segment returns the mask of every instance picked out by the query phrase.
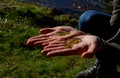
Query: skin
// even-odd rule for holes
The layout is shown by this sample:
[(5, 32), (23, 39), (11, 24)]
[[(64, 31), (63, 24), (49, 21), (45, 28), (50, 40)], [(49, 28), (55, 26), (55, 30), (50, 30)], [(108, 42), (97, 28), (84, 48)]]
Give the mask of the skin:
[[(26, 45), (31, 46), (35, 46), (35, 47), (43, 45), (43, 46), (47, 44), (45, 43), (48, 42), (55, 40), (55, 39), (64, 40), (72, 38), (72, 37), (84, 34), (86, 33), (79, 31), (76, 29), (69, 26), (56, 26), (58, 27), (48, 28), (44, 28), (40, 30), (41, 35), (36, 36), (32, 37), (27, 40)], [(55, 33), (59, 33), (60, 32), (69, 32), (69, 34), (67, 34), (60, 36)]]
[(68, 48), (72, 48), (74, 44), (77, 44), (81, 42), (82, 40), (79, 38), (73, 38), (71, 39), (67, 41), (66, 40), (65, 46)]
[(91, 35), (83, 35), (79, 36), (76, 36), (76, 38), (80, 38), (82, 41), (76, 44), (73, 44), (72, 48), (67, 48), (65, 45), (66, 41), (61, 40), (57, 40), (50, 42), (49, 41), (49, 45), (45, 46), (43, 50), (40, 52), (43, 54), (45, 54), (50, 57), (56, 56), (60, 56), (75, 55), (81, 55), (81, 57), (86, 58), (92, 58), (96, 52), (98, 52), (102, 50), (104, 45), (105, 44), (101, 43), (100, 39), (98, 37)]
[[(105, 44), (101, 42), (101, 40), (96, 36), (90, 35), (86, 33), (80, 31), (76, 29), (69, 26), (57, 26), (59, 27), (48, 28), (44, 28), (40, 30), (41, 35), (36, 36), (32, 37), (27, 40), (26, 45), (31, 46), (31, 45), (36, 47), (37, 46), (42, 46), (44, 47), (42, 51), (40, 52), (43, 54), (45, 54), (50, 57), (57, 56), (61, 56), (76, 55), (81, 55), (81, 57), (86, 58), (92, 58), (96, 52), (98, 52), (104, 48)], [(81, 41), (75, 44), (72, 44), (72, 47), (66, 47), (66, 42), (72, 39), (73, 38), (77, 38), (81, 40)], [(62, 35), (62, 36), (57, 35), (55, 34), (59, 32), (69, 32), (69, 34)]]

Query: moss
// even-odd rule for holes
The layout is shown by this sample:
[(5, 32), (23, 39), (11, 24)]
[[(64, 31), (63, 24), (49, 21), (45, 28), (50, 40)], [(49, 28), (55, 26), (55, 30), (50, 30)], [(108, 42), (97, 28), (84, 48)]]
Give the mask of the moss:
[(56, 35), (58, 36), (62, 36), (70, 34), (70, 32), (65, 31), (63, 32), (57, 32)]
[(77, 44), (81, 42), (82, 40), (79, 38), (74, 38), (69, 40), (68, 40), (65, 45), (67, 49), (68, 48), (72, 48), (74, 44)]

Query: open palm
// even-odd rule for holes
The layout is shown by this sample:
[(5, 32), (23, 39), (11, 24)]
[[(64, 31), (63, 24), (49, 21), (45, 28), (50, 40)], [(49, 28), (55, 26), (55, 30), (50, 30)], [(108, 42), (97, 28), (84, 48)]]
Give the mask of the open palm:
[(68, 40), (67, 41), (63, 40), (57, 40), (50, 42), (49, 41), (49, 45), (45, 46), (41, 53), (43, 54), (47, 54), (49, 56), (60, 56), (75, 55), (80, 55), (85, 58), (89, 58), (93, 57), (96, 52), (101, 50), (100, 46), (101, 47), (105, 44), (101, 43), (101, 41), (98, 37), (91, 35), (80, 35), (82, 36), (77, 36), (74, 38), (79, 38), (81, 41), (79, 43), (73, 44), (74, 45), (70, 48), (66, 47), (66, 43)]
[(35, 36), (28, 39), (26, 43), (27, 45), (40, 46), (43, 44), (47, 42), (50, 42), (56, 39), (64, 40), (72, 38), (72, 37), (80, 35), (85, 34), (85, 33), (78, 30), (72, 27), (68, 26), (56, 26), (58, 27), (48, 28), (44, 28), (40, 30), (41, 35)]

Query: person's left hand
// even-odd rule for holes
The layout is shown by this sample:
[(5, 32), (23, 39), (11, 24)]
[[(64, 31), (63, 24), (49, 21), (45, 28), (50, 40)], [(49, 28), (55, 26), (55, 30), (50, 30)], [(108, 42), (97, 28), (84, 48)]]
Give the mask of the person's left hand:
[(78, 39), (82, 40), (77, 43), (72, 45), (71, 43), (72, 47), (71, 48), (67, 47), (66, 46), (66, 42), (68, 41), (62, 40), (56, 40), (51, 42), (47, 42), (50, 43), (46, 46), (44, 48), (41, 52), (42, 54), (46, 54), (48, 56), (61, 56), (76, 55), (80, 55), (84, 58), (89, 58), (93, 57), (96, 52), (98, 52), (104, 48), (104, 45), (101, 41), (97, 36), (89, 35), (80, 35), (82, 36), (77, 36), (74, 38), (80, 38)]
[(43, 45), (47, 42), (53, 41), (53, 40), (57, 39), (64, 40), (69, 39), (75, 36), (86, 34), (87, 33), (85, 33), (74, 28), (69, 26), (56, 26), (58, 27), (48, 28), (44, 28), (40, 30), (41, 34), (41, 35), (36, 36), (32, 37), (27, 40), (26, 45), (39, 46), (41, 46), (43, 43)]

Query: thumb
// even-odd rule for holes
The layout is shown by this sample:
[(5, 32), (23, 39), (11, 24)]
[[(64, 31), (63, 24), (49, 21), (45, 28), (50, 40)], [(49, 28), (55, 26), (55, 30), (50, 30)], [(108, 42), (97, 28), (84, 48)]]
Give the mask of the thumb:
[(95, 49), (95, 45), (91, 45), (87, 51), (82, 53), (81, 57), (86, 58), (92, 58), (94, 55)]
[(95, 55), (93, 53), (85, 52), (83, 53), (82, 53), (81, 57), (84, 58), (91, 58)]
[(40, 33), (42, 34), (46, 34), (54, 31), (54, 29), (52, 28), (42, 28), (44, 29), (40, 29)]

